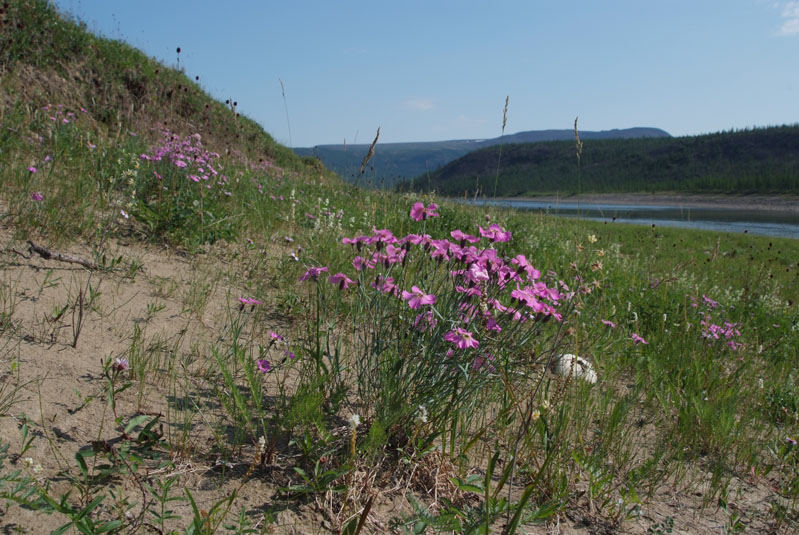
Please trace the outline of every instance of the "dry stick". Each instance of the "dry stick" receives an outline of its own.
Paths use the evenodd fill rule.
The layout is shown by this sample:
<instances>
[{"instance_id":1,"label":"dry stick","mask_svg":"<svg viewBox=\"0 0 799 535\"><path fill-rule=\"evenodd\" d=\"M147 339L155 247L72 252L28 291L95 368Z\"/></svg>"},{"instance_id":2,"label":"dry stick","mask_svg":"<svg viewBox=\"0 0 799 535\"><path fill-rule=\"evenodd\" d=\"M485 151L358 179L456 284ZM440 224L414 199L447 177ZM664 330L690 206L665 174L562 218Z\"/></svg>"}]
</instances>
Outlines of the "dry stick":
<instances>
[{"instance_id":1,"label":"dry stick","mask_svg":"<svg viewBox=\"0 0 799 535\"><path fill-rule=\"evenodd\" d=\"M91 270L97 270L99 267L96 263L80 257L52 251L29 240L28 239L29 251L30 254L36 253L45 259L51 259L63 262L79 264ZM31 258L23 255L17 251L13 251L25 258Z\"/></svg>"},{"instance_id":2,"label":"dry stick","mask_svg":"<svg viewBox=\"0 0 799 535\"><path fill-rule=\"evenodd\" d=\"M288 128L289 140L289 147L293 147L291 129L287 104L284 85L283 80L279 78L282 94L286 116ZM345 142L345 151L346 149L346 140Z\"/></svg>"},{"instance_id":3,"label":"dry stick","mask_svg":"<svg viewBox=\"0 0 799 535\"><path fill-rule=\"evenodd\" d=\"M580 198L582 193L581 188L581 158L583 150L583 143L580 139L578 129L578 117L576 117L574 123L574 131L576 143L576 151L578 171L578 193L577 197L578 213L578 218L581 218L580 202Z\"/></svg>"},{"instance_id":4,"label":"dry stick","mask_svg":"<svg viewBox=\"0 0 799 535\"><path fill-rule=\"evenodd\" d=\"M502 152L502 146L501 139L504 135L504 131L506 126L507 120L507 115L509 103L509 95L506 97L503 115L503 119L501 133L499 148L498 153L498 161L493 194L493 198L496 199L496 195L498 182L498 177L500 169L501 160Z\"/></svg>"},{"instance_id":5,"label":"dry stick","mask_svg":"<svg viewBox=\"0 0 799 535\"><path fill-rule=\"evenodd\" d=\"M378 127L376 135L371 145L367 154L364 158L361 165L360 170L359 178L364 173L364 169L367 164L374 155L374 150L379 137L380 131L380 127Z\"/></svg>"}]
</instances>

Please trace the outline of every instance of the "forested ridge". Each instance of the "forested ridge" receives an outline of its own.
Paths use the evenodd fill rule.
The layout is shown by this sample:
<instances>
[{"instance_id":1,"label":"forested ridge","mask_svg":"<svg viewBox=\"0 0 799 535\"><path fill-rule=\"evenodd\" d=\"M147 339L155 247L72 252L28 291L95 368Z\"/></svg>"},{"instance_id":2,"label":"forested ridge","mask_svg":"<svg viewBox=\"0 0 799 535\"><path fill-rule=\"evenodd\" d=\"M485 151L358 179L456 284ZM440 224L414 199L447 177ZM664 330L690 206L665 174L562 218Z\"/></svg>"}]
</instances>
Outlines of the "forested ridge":
<instances>
[{"instance_id":1,"label":"forested ridge","mask_svg":"<svg viewBox=\"0 0 799 535\"><path fill-rule=\"evenodd\" d=\"M666 138L604 139L584 141L579 159L575 141L563 141L513 144L489 147L468 154L429 174L421 175L398 186L399 190L434 191L447 196L480 195L509 197L551 193L604 192L649 192L666 191L720 193L799 193L799 124L731 131L704 135Z\"/></svg>"}]
</instances>

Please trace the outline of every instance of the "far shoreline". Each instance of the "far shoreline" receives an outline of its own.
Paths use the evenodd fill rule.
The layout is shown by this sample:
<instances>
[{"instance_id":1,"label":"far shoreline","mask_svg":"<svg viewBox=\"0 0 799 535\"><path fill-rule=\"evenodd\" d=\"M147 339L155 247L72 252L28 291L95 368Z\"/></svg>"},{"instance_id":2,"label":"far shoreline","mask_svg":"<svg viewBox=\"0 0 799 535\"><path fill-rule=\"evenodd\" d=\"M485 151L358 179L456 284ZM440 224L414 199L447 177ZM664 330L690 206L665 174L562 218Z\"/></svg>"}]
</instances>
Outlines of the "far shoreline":
<instances>
[{"instance_id":1,"label":"far shoreline","mask_svg":"<svg viewBox=\"0 0 799 535\"><path fill-rule=\"evenodd\" d=\"M562 202L574 203L579 202L587 205L598 204L671 206L690 208L718 208L739 210L777 212L786 213L796 213L799 217L799 195L764 195L760 194L740 195L712 194L683 194L670 192L668 193L595 193L578 195L556 196L551 195L516 197L497 197L496 201L530 201L556 204Z\"/></svg>"}]
</instances>

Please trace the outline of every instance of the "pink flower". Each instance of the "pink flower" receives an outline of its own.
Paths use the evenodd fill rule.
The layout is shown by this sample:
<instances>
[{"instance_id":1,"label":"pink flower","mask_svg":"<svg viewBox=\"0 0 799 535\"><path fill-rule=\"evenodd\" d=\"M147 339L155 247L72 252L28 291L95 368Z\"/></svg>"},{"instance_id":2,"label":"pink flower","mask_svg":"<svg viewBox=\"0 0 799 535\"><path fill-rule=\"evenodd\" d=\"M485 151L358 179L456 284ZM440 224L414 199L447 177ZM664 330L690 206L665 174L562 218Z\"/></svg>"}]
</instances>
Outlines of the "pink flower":
<instances>
[{"instance_id":1,"label":"pink flower","mask_svg":"<svg viewBox=\"0 0 799 535\"><path fill-rule=\"evenodd\" d=\"M479 342L474 338L472 333L462 328L459 327L449 332L444 335L444 340L454 343L459 349L476 348L479 346Z\"/></svg>"},{"instance_id":2,"label":"pink flower","mask_svg":"<svg viewBox=\"0 0 799 535\"><path fill-rule=\"evenodd\" d=\"M354 238L348 238L346 237L342 238L342 243L345 244L357 245L364 242L368 240L367 236L362 235Z\"/></svg>"},{"instance_id":3,"label":"pink flower","mask_svg":"<svg viewBox=\"0 0 799 535\"><path fill-rule=\"evenodd\" d=\"M460 242L478 243L481 239L475 236L466 234L459 229L450 232L451 236L456 240Z\"/></svg>"},{"instance_id":4,"label":"pink flower","mask_svg":"<svg viewBox=\"0 0 799 535\"><path fill-rule=\"evenodd\" d=\"M634 332L631 336L631 337L635 345L642 344L648 345L647 344L649 343L643 338Z\"/></svg>"},{"instance_id":5,"label":"pink flower","mask_svg":"<svg viewBox=\"0 0 799 535\"><path fill-rule=\"evenodd\" d=\"M360 256L356 256L353 260L352 263L354 267L357 271L361 271L365 268L373 269L375 266L375 262L371 260L366 259Z\"/></svg>"},{"instance_id":6,"label":"pink flower","mask_svg":"<svg viewBox=\"0 0 799 535\"><path fill-rule=\"evenodd\" d=\"M412 292L403 291L402 296L404 300L409 301L409 307L412 309L417 309L424 305L433 305L436 301L436 297L432 294L425 294L421 289L416 286L412 286Z\"/></svg>"},{"instance_id":7,"label":"pink flower","mask_svg":"<svg viewBox=\"0 0 799 535\"><path fill-rule=\"evenodd\" d=\"M487 269L483 267L476 263L473 263L469 268L466 274L466 278L476 283L480 282L484 282L489 280L489 274Z\"/></svg>"},{"instance_id":8,"label":"pink flower","mask_svg":"<svg viewBox=\"0 0 799 535\"><path fill-rule=\"evenodd\" d=\"M276 341L283 341L284 339L282 336L274 331L270 331L270 338Z\"/></svg>"},{"instance_id":9,"label":"pink flower","mask_svg":"<svg viewBox=\"0 0 799 535\"><path fill-rule=\"evenodd\" d=\"M257 360L257 369L263 373L267 373L272 370L271 369L271 365L269 361L265 359L261 359Z\"/></svg>"},{"instance_id":10,"label":"pink flower","mask_svg":"<svg viewBox=\"0 0 799 535\"><path fill-rule=\"evenodd\" d=\"M617 326L616 324L608 320L604 320L604 319L600 321L603 323L603 324L612 328L616 328Z\"/></svg>"},{"instance_id":11,"label":"pink flower","mask_svg":"<svg viewBox=\"0 0 799 535\"><path fill-rule=\"evenodd\" d=\"M487 369L490 373L491 372L495 371L495 367L489 363L494 360L494 356L489 353L487 353L482 356L477 356L474 360L472 364L473 369L476 371L480 370L488 362Z\"/></svg>"},{"instance_id":12,"label":"pink flower","mask_svg":"<svg viewBox=\"0 0 799 535\"><path fill-rule=\"evenodd\" d=\"M485 326L486 330L498 332L503 331L497 320L488 314L488 315L484 317L485 321Z\"/></svg>"},{"instance_id":13,"label":"pink flower","mask_svg":"<svg viewBox=\"0 0 799 535\"><path fill-rule=\"evenodd\" d=\"M327 267L312 267L305 272L297 281L306 281L311 280L316 281L321 273L329 271Z\"/></svg>"},{"instance_id":14,"label":"pink flower","mask_svg":"<svg viewBox=\"0 0 799 535\"><path fill-rule=\"evenodd\" d=\"M261 305L264 304L260 301L256 299L252 298L239 297L238 300L242 305Z\"/></svg>"},{"instance_id":15,"label":"pink flower","mask_svg":"<svg viewBox=\"0 0 799 535\"><path fill-rule=\"evenodd\" d=\"M340 272L336 274L329 277L329 282L332 284L337 284L341 290L348 288L352 285L356 284L356 282L350 279L344 274Z\"/></svg>"},{"instance_id":16,"label":"pink flower","mask_svg":"<svg viewBox=\"0 0 799 535\"><path fill-rule=\"evenodd\" d=\"M437 217L440 215L436 212L437 208L437 204L432 203L425 208L424 204L420 202L416 202L413 206L410 212L410 217L417 221L425 220L429 217Z\"/></svg>"},{"instance_id":17,"label":"pink flower","mask_svg":"<svg viewBox=\"0 0 799 535\"><path fill-rule=\"evenodd\" d=\"M42 193L37 191L31 194L31 197L33 201L38 202L43 200L43 196Z\"/></svg>"},{"instance_id":18,"label":"pink flower","mask_svg":"<svg viewBox=\"0 0 799 535\"><path fill-rule=\"evenodd\" d=\"M427 311L417 315L414 321L413 326L422 332L425 332L428 328L432 328L436 325L438 321L435 317L432 310Z\"/></svg>"},{"instance_id":19,"label":"pink flower","mask_svg":"<svg viewBox=\"0 0 799 535\"><path fill-rule=\"evenodd\" d=\"M510 241L512 235L509 231L505 231L497 224L490 224L488 230L484 230L482 227L478 227L482 236L489 238L490 241L495 242L506 242Z\"/></svg>"},{"instance_id":20,"label":"pink flower","mask_svg":"<svg viewBox=\"0 0 799 535\"><path fill-rule=\"evenodd\" d=\"M38 172L36 167L31 166L27 168L29 172L34 174Z\"/></svg>"},{"instance_id":21,"label":"pink flower","mask_svg":"<svg viewBox=\"0 0 799 535\"><path fill-rule=\"evenodd\" d=\"M524 255L520 254L510 261L512 264L516 264L527 273L528 279L532 280L536 280L541 277L541 273L532 266L529 262Z\"/></svg>"},{"instance_id":22,"label":"pink flower","mask_svg":"<svg viewBox=\"0 0 799 535\"><path fill-rule=\"evenodd\" d=\"M370 286L384 293L397 295L398 291L397 287L394 283L394 278L390 277L383 277L382 275L378 275L375 280Z\"/></svg>"}]
</instances>

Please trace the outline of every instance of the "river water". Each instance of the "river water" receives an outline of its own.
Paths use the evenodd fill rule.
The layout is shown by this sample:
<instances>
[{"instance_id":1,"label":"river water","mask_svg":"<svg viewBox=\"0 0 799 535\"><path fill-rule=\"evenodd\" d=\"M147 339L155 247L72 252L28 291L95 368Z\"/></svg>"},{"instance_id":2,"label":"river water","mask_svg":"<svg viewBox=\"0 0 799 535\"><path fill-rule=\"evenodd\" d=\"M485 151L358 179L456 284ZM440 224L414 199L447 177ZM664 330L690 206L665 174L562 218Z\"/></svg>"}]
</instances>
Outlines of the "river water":
<instances>
[{"instance_id":1,"label":"river water","mask_svg":"<svg viewBox=\"0 0 799 535\"><path fill-rule=\"evenodd\" d=\"M737 233L743 233L792 238L799 238L799 213L746 209L717 208L632 204L588 203L525 200L505 199L500 200L476 199L467 204L505 206L522 210L541 211L557 216L570 217L580 217L591 220L648 225L681 227Z\"/></svg>"}]
</instances>

